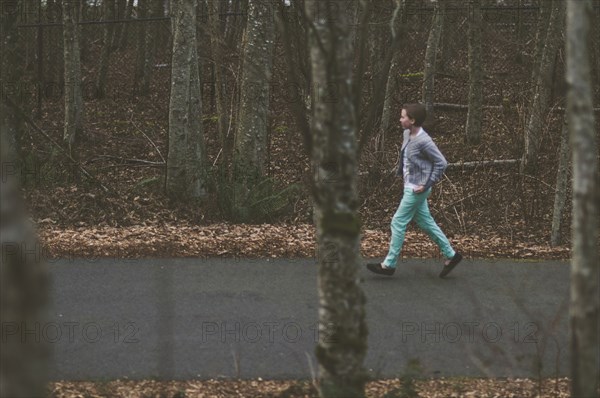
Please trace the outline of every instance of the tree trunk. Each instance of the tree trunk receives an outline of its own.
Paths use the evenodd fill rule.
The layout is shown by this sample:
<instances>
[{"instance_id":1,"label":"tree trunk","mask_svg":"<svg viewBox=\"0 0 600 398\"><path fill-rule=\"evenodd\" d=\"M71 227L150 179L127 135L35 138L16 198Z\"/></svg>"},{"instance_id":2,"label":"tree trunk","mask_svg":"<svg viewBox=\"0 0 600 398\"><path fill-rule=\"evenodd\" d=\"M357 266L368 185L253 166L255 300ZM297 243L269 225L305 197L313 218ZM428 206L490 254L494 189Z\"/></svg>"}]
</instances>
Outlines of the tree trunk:
<instances>
[{"instance_id":1,"label":"tree trunk","mask_svg":"<svg viewBox=\"0 0 600 398\"><path fill-rule=\"evenodd\" d=\"M394 111L398 112L397 105L394 101L394 95L398 92L397 77L400 71L399 68L401 58L403 55L400 50L401 46L397 46L393 56L387 76L384 101L381 119L380 130L376 140L376 146L377 150L382 151L387 147L385 145L387 136L392 127L392 118ZM393 21L394 35L399 36L395 38L393 36L391 40L402 40L406 30L405 0L395 0L396 11L395 20Z\"/></svg>"},{"instance_id":2,"label":"tree trunk","mask_svg":"<svg viewBox=\"0 0 600 398\"><path fill-rule=\"evenodd\" d=\"M598 87L600 84L600 11L597 10L595 13L594 26L595 24L595 39L594 41L595 45L593 46L595 49L594 53L595 57L595 61L596 79L594 87Z\"/></svg>"},{"instance_id":3,"label":"tree trunk","mask_svg":"<svg viewBox=\"0 0 600 398\"><path fill-rule=\"evenodd\" d=\"M469 91L469 107L467 116L466 131L466 141L470 144L476 144L480 143L481 139L483 95L483 71L482 48L482 29L481 0L474 0L470 3L471 11L471 15L469 27L468 38L469 78L470 82Z\"/></svg>"},{"instance_id":4,"label":"tree trunk","mask_svg":"<svg viewBox=\"0 0 600 398\"><path fill-rule=\"evenodd\" d=\"M110 58L112 43L112 38L114 30L114 24L108 23L104 25L104 38L97 81L96 87L99 98L103 98L105 96L106 82ZM105 0L104 8L106 20L113 20L114 16L115 0Z\"/></svg>"},{"instance_id":5,"label":"tree trunk","mask_svg":"<svg viewBox=\"0 0 600 398\"><path fill-rule=\"evenodd\" d=\"M112 51L118 50L124 26L128 23L117 23L114 29L114 33L112 37ZM115 19L120 20L124 20L125 16L127 5L128 0L116 0L116 6Z\"/></svg>"},{"instance_id":6,"label":"tree trunk","mask_svg":"<svg viewBox=\"0 0 600 398\"><path fill-rule=\"evenodd\" d=\"M47 81L55 82L56 74L51 74L58 69L59 61L58 59L63 53L60 48L59 43L62 39L59 29L55 28L43 29L44 43L44 48L46 51L47 56L45 60L46 66L44 72L44 80L39 83L43 85ZM48 9L56 10L60 5L54 0L48 0L47 5Z\"/></svg>"},{"instance_id":7,"label":"tree trunk","mask_svg":"<svg viewBox=\"0 0 600 398\"><path fill-rule=\"evenodd\" d=\"M538 80L538 77L544 46L549 25L549 21L552 9L552 0L545 0L540 2L540 12L536 29L535 44L535 48L532 61L532 74L531 81L534 86L531 90L535 90L535 86Z\"/></svg>"},{"instance_id":8,"label":"tree trunk","mask_svg":"<svg viewBox=\"0 0 600 398\"><path fill-rule=\"evenodd\" d=\"M439 54L437 61L437 69L441 72L445 71L447 67L448 56L449 52L449 46L451 42L452 33L449 27L450 22L448 17L446 17L448 10L447 12L447 5L444 11L444 16L441 21L440 33Z\"/></svg>"},{"instance_id":9,"label":"tree trunk","mask_svg":"<svg viewBox=\"0 0 600 398\"><path fill-rule=\"evenodd\" d=\"M170 102L169 107L169 147L167 164L166 187L167 194L173 198L180 200L195 198L203 198L206 193L206 159L202 126L202 106L200 92L200 74L198 64L196 29L197 0L172 0L173 40Z\"/></svg>"},{"instance_id":10,"label":"tree trunk","mask_svg":"<svg viewBox=\"0 0 600 398\"><path fill-rule=\"evenodd\" d=\"M293 2L287 7L283 2L279 4L278 26L282 36L282 44L286 62L285 79L285 92L291 94L287 103L294 117L295 123L303 138L304 152L309 159L312 155L312 149L310 129L311 94L311 76L310 72L307 27L306 19L304 17L304 5L299 2Z\"/></svg>"},{"instance_id":11,"label":"tree trunk","mask_svg":"<svg viewBox=\"0 0 600 398\"><path fill-rule=\"evenodd\" d=\"M227 47L231 53L236 53L240 42L247 24L249 12L249 0L232 0L231 5L231 11L232 15L227 18L225 35L227 39Z\"/></svg>"},{"instance_id":12,"label":"tree trunk","mask_svg":"<svg viewBox=\"0 0 600 398\"><path fill-rule=\"evenodd\" d=\"M515 56L515 62L519 65L521 65L523 60L523 56L524 40L522 6L523 8L523 0L518 0L517 7L517 19L515 29L515 37L517 44L517 48Z\"/></svg>"},{"instance_id":13,"label":"tree trunk","mask_svg":"<svg viewBox=\"0 0 600 398\"><path fill-rule=\"evenodd\" d=\"M22 174L18 154L19 137L24 129L23 121L7 102L14 101L19 106L20 95L11 96L9 92L4 91L0 103L0 163L2 167L2 177L0 181L0 245L1 249L0 270L0 311L2 323L2 339L0 353L0 397L27 398L47 395L46 386L49 358L49 351L44 339L40 340L37 325L44 325L43 315L48 298L49 278L41 257L42 252L34 230L25 213L19 178ZM23 81L23 67L20 56L23 50L17 26L18 18L5 18L0 25L0 74L3 84L9 82L19 88ZM17 10L23 3L18 0L13 3ZM2 88L9 90L8 84Z\"/></svg>"},{"instance_id":14,"label":"tree trunk","mask_svg":"<svg viewBox=\"0 0 600 398\"><path fill-rule=\"evenodd\" d=\"M133 91L137 94L140 92L140 88L144 79L143 75L145 71L144 66L147 58L146 51L147 53L146 38L147 24L143 22L139 22L137 25L137 46L135 74L133 85ZM137 19L143 19L147 17L149 6L152 0L138 0ZM171 34L174 35L174 18L171 18L172 24Z\"/></svg>"},{"instance_id":15,"label":"tree trunk","mask_svg":"<svg viewBox=\"0 0 600 398\"><path fill-rule=\"evenodd\" d=\"M435 117L433 104L434 100L434 82L436 70L436 60L438 48L440 40L441 29L443 22L445 4L438 1L434 2L434 15L432 19L432 23L429 34L425 56L424 73L424 78L422 88L422 100L426 108L427 114L427 120L431 122Z\"/></svg>"},{"instance_id":16,"label":"tree trunk","mask_svg":"<svg viewBox=\"0 0 600 398\"><path fill-rule=\"evenodd\" d=\"M244 37L238 121L235 137L233 160L233 180L237 183L234 200L235 209L241 208L246 201L251 188L265 175L267 148L267 138L271 71L274 36L274 24L272 10L260 1L251 0L249 4L248 17L248 24Z\"/></svg>"},{"instance_id":17,"label":"tree trunk","mask_svg":"<svg viewBox=\"0 0 600 398\"><path fill-rule=\"evenodd\" d=\"M139 94L145 96L149 94L150 88L150 84L156 47L155 48L158 38L158 23L156 22L148 24L145 30L146 38L144 57L143 61ZM162 12L162 0L148 0L147 4L150 18L160 17Z\"/></svg>"},{"instance_id":18,"label":"tree trunk","mask_svg":"<svg viewBox=\"0 0 600 398\"><path fill-rule=\"evenodd\" d=\"M565 5L563 0L553 0L551 17L547 31L546 38L537 76L536 86L531 109L525 132L525 152L523 158L523 165L524 171L535 174L537 171L537 156L539 149L539 141L543 122L548 112L548 106L550 91L552 84L552 72L556 57L556 53L561 40L565 17Z\"/></svg>"},{"instance_id":19,"label":"tree trunk","mask_svg":"<svg viewBox=\"0 0 600 398\"><path fill-rule=\"evenodd\" d=\"M225 70L223 66L224 61L222 47L224 43L222 31L220 25L219 11L220 12L219 2L215 0L208 0L209 9L208 11L209 17L211 40L211 50L214 68L214 77L213 81L216 100L216 112L218 119L217 127L219 140L222 148L225 148L227 132L229 128L228 118L227 94L225 84Z\"/></svg>"},{"instance_id":20,"label":"tree trunk","mask_svg":"<svg viewBox=\"0 0 600 398\"><path fill-rule=\"evenodd\" d=\"M560 148L557 174L556 183L551 234L551 246L556 246L561 244L562 238L560 230L564 206L566 201L567 175L570 154L568 138L568 133L567 114L565 114L564 121L561 133Z\"/></svg>"},{"instance_id":21,"label":"tree trunk","mask_svg":"<svg viewBox=\"0 0 600 398\"><path fill-rule=\"evenodd\" d=\"M358 282L358 271L360 264L360 221L357 213L358 203L356 188L357 160L356 114L353 104L353 92L352 75L353 45L349 31L351 27L346 13L341 13L334 18L330 9L330 3L325 3L324 17L315 18L314 3L306 2L306 10L309 20L314 22L314 29L310 30L310 53L313 82L318 91L314 102L312 124L312 163L314 174L312 190L315 207L314 219L316 224L318 253L319 335L316 353L319 364L319 392L322 397L364 397L365 377L363 363L367 346L367 326L365 320L365 296ZM337 101L329 101L322 88L333 86L337 94Z\"/></svg>"},{"instance_id":22,"label":"tree trunk","mask_svg":"<svg viewBox=\"0 0 600 398\"><path fill-rule=\"evenodd\" d=\"M118 46L119 50L124 50L126 47L129 34L129 30L131 23L124 23L124 25L120 32L120 35L118 41L119 45ZM125 19L129 21L132 17L134 0L127 0L127 7L125 13Z\"/></svg>"},{"instance_id":23,"label":"tree trunk","mask_svg":"<svg viewBox=\"0 0 600 398\"><path fill-rule=\"evenodd\" d=\"M76 144L80 139L83 132L83 106L81 80L81 69L79 40L80 36L80 28L78 24L80 17L80 2L72 2L63 0L63 28L65 83L64 89L65 95L65 111L63 139L67 144L70 155L77 160L77 152L75 149Z\"/></svg>"},{"instance_id":24,"label":"tree trunk","mask_svg":"<svg viewBox=\"0 0 600 398\"><path fill-rule=\"evenodd\" d=\"M571 396L576 397L597 397L600 371L598 360L599 347L600 288L599 283L598 224L600 199L598 181L598 154L592 96L590 54L590 26L593 16L592 2L588 0L567 1L567 12L566 75L568 87L568 104L570 139L573 157L573 209L572 232L571 294L570 311L571 361Z\"/></svg>"}]
</instances>

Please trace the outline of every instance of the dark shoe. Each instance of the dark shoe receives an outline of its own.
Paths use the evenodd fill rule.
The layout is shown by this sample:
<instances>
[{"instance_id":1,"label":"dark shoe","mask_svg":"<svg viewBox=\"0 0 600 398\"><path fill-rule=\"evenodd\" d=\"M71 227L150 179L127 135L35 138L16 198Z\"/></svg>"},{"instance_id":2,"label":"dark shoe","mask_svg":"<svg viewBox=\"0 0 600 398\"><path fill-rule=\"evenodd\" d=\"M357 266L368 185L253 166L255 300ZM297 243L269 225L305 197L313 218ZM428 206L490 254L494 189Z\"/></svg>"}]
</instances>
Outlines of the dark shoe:
<instances>
[{"instance_id":1,"label":"dark shoe","mask_svg":"<svg viewBox=\"0 0 600 398\"><path fill-rule=\"evenodd\" d=\"M463 257L462 256L459 252L456 252L456 253L448 265L444 265L443 269L439 275L440 278L444 278L446 276L459 264Z\"/></svg>"},{"instance_id":2,"label":"dark shoe","mask_svg":"<svg viewBox=\"0 0 600 398\"><path fill-rule=\"evenodd\" d=\"M370 263L368 264L367 265L367 269L374 273L384 275L390 276L394 274L395 270L395 268L382 267L380 263Z\"/></svg>"}]
</instances>

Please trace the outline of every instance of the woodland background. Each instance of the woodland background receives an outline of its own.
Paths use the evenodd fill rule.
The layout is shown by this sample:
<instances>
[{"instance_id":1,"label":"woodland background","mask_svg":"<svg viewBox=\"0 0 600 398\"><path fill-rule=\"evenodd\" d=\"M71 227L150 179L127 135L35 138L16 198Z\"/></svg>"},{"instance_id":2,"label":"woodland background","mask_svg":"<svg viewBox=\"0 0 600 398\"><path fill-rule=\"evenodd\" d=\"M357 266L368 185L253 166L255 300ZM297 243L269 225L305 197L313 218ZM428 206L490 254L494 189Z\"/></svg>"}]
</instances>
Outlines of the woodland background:
<instances>
[{"instance_id":1,"label":"woodland background","mask_svg":"<svg viewBox=\"0 0 600 398\"><path fill-rule=\"evenodd\" d=\"M597 172L598 118L590 129L600 94L600 2L592 0L570 10L583 18L570 18L571 70L570 118L578 125L566 125L565 40L565 1L466 1L261 1L109 0L89 2L2 2L2 95L0 125L2 132L2 319L33 319L47 298L47 275L39 258L26 257L35 235L22 219L16 174L40 240L43 257L125 257L164 256L315 257L319 262L320 325L334 325L342 341L319 340L320 396L333 396L338 388L363 397L366 385L361 372L366 346L365 299L356 276L362 257L383 257L389 241L389 222L400 200L402 181L395 177L401 133L398 120L402 103L423 101L429 112L426 128L451 164L429 200L433 215L458 250L470 257L570 258L573 246L571 285L577 295L571 304L573 391L597 391L597 373L592 364L597 343L597 284L588 276L597 271L597 254L589 241L594 234L598 192L592 180ZM2 363L20 363L7 388L41 388L26 381L39 378L27 358L38 348L18 346L3 348ZM437 247L414 227L407 234L403 257L439 256ZM569 133L593 143L575 153L597 160L570 165ZM581 40L587 51L571 39L589 13L591 34ZM514 396L528 394L537 388L529 381L523 394L517 381L508 387ZM555 396L565 395L566 381L555 379ZM314 394L306 383L296 395ZM55 396L72 386L55 384ZM464 388L482 391L488 388L476 383ZM571 185L570 169L581 174ZM446 385L432 391L447 396ZM400 388L413 387L410 376Z\"/></svg>"},{"instance_id":2,"label":"woodland background","mask_svg":"<svg viewBox=\"0 0 600 398\"><path fill-rule=\"evenodd\" d=\"M306 28L296 3L285 7L287 34L282 27L278 5L271 4L269 20L273 25L272 76L259 76L258 80L268 79L265 130L266 150L262 180L241 204L231 200L236 189L231 176L234 137L246 128L239 119L240 100L255 94L240 92L242 70L265 60L242 62L249 39L244 33L249 18L247 2L198 2L197 49L201 83L201 133L205 143L206 195L200 200L177 200L165 192L172 40L167 4L157 0L133 2L110 1L82 4L80 19L82 114L73 157L113 193L105 193L96 182L86 178L41 132L27 124L27 133L20 137L27 202L51 255L107 254L117 246L123 255L207 255L312 256L312 208L307 182L313 171L291 108L299 104L309 107L310 82L306 81L307 60L299 61L305 48L285 35L304 35ZM426 127L451 165L429 200L434 218L457 245L475 257L568 257L570 214L570 181L558 190L567 194L561 219L559 247L551 248L550 243L565 102L564 46L558 45L548 67L547 106L535 115L532 98L539 89L534 72L548 43L543 27L551 15L540 12L552 2L517 1L481 2L481 32L482 106L479 143L466 144L467 107L470 87L467 36L473 4L459 1L442 2L444 17L433 71L435 116ZM360 101L362 109L375 109L371 121L361 120L359 137L367 137L359 162L360 215L363 223L363 256L384 256L389 237L389 223L401 197L402 179L394 176L401 139L398 116L403 103L423 100L425 55L437 4L427 1L406 1L398 30L401 43L386 74L383 63L391 48L390 22L396 5L391 1L372 2L367 16L357 13L355 69L362 68ZM60 4L23 2L28 11L23 13L18 31L26 52L19 54L25 77L19 87L5 86L5 93L17 90L33 122L57 144L66 147L64 65ZM461 162L522 159L525 152L525 133L532 118L538 118L539 149L536 172L522 171L518 164L459 166ZM411 225L405 256L431 256L437 253ZM593 91L596 104L599 98L599 23L593 27ZM285 42L291 43L293 71L286 62ZM374 95L381 79L386 87L384 101ZM112 22L108 21L153 18L144 22ZM359 28L362 16L368 22L366 29Z\"/></svg>"}]
</instances>

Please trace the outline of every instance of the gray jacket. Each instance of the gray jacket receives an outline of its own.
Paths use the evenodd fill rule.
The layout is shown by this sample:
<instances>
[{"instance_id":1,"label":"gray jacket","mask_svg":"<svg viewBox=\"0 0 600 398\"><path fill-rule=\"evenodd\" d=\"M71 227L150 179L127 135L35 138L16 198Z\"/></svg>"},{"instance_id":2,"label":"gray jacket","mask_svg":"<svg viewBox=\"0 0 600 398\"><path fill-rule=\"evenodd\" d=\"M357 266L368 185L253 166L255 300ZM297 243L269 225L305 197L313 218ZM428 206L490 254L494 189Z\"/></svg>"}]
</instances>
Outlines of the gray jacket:
<instances>
[{"instance_id":1,"label":"gray jacket","mask_svg":"<svg viewBox=\"0 0 600 398\"><path fill-rule=\"evenodd\" d=\"M424 186L426 190L432 186L441 179L448 163L430 136L423 130L421 133L409 140L410 130L406 129L404 133L403 143L400 152L400 159L398 168L396 172L396 176L403 176L404 151L407 151L409 174L409 182L416 185L420 185Z\"/></svg>"}]
</instances>

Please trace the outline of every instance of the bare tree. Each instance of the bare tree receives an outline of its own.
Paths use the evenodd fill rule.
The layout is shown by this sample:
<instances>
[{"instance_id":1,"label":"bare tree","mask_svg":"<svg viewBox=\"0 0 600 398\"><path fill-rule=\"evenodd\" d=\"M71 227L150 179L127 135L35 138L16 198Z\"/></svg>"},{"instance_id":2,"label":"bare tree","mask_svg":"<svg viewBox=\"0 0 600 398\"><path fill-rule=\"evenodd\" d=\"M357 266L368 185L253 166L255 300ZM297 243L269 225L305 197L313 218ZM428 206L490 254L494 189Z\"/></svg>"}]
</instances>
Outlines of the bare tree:
<instances>
[{"instance_id":1,"label":"bare tree","mask_svg":"<svg viewBox=\"0 0 600 398\"><path fill-rule=\"evenodd\" d=\"M250 0L232 0L230 3L230 16L227 20L225 32L227 44L227 46L231 52L237 52L238 46L242 41L242 37L247 24L249 6Z\"/></svg>"},{"instance_id":2,"label":"bare tree","mask_svg":"<svg viewBox=\"0 0 600 398\"><path fill-rule=\"evenodd\" d=\"M258 180L264 176L267 156L267 137L272 56L274 39L274 24L272 11L268 3L256 0L250 0L248 14L248 25L244 35L242 52L243 52L238 121L235 137L233 160L233 179L237 182L241 183L234 197L235 209L245 202L252 187Z\"/></svg>"},{"instance_id":3,"label":"bare tree","mask_svg":"<svg viewBox=\"0 0 600 398\"><path fill-rule=\"evenodd\" d=\"M540 2L540 8L535 37L535 47L532 59L532 74L531 81L534 85L537 83L543 51L551 15L552 7L552 0L547 0ZM532 96L535 89L535 85L532 89Z\"/></svg>"},{"instance_id":4,"label":"bare tree","mask_svg":"<svg viewBox=\"0 0 600 398\"><path fill-rule=\"evenodd\" d=\"M593 20L592 2L588 0L567 1L567 8L566 77L568 85L568 107L570 138L573 156L573 200L571 286L570 322L571 332L571 355L572 397L597 397L600 371L598 360L600 332L599 328L600 306L599 266L600 262L598 251L598 207L600 200L598 178L598 156L592 95L590 55L591 44L590 25Z\"/></svg>"},{"instance_id":5,"label":"bare tree","mask_svg":"<svg viewBox=\"0 0 600 398\"><path fill-rule=\"evenodd\" d=\"M377 149L383 151L385 147L386 137L392 126L392 116L394 109L394 94L398 91L397 76L399 73L400 60L403 54L396 49L393 49L394 53L388 70L385 91L385 95L381 119L380 130L377 139ZM395 0L396 7L392 17L391 26L393 30L392 36L392 40L396 40L401 41L406 31L406 25L405 0Z\"/></svg>"},{"instance_id":6,"label":"bare tree","mask_svg":"<svg viewBox=\"0 0 600 398\"><path fill-rule=\"evenodd\" d=\"M358 201L356 186L357 163L356 116L353 101L353 79L352 75L353 45L347 12L333 15L334 9L330 2L305 2L308 21L314 21L309 31L309 43L313 83L317 91L313 106L312 128L312 162L314 173L313 194L318 251L318 287L320 304L319 315L319 336L316 352L319 363L319 392L322 397L363 397L365 381L363 362L366 353L367 327L365 320L365 296L358 282L357 273L361 259L359 249L360 220L357 213ZM315 19L317 11L320 17Z\"/></svg>"},{"instance_id":7,"label":"bare tree","mask_svg":"<svg viewBox=\"0 0 600 398\"><path fill-rule=\"evenodd\" d=\"M118 23L115 28L115 30L112 39L112 51L118 50L123 30L125 24L121 23ZM125 18L125 14L127 9L127 0L116 0L115 19L119 20L123 20Z\"/></svg>"},{"instance_id":8,"label":"bare tree","mask_svg":"<svg viewBox=\"0 0 600 398\"><path fill-rule=\"evenodd\" d=\"M556 246L560 244L562 239L561 232L561 223L564 206L566 202L567 190L567 176L570 153L569 147L568 132L569 131L567 122L568 114L565 113L564 121L561 133L560 144L558 168L557 173L555 193L551 234L551 245Z\"/></svg>"},{"instance_id":9,"label":"bare tree","mask_svg":"<svg viewBox=\"0 0 600 398\"><path fill-rule=\"evenodd\" d=\"M141 90L141 86L144 79L143 75L145 72L144 66L147 58L147 52L146 37L147 25L144 21L137 24L137 48L135 64L135 74L133 84L133 91L138 94ZM137 19L146 19L151 0L138 0L137 5ZM173 18L171 18L171 32L174 32L173 27Z\"/></svg>"},{"instance_id":10,"label":"bare tree","mask_svg":"<svg viewBox=\"0 0 600 398\"><path fill-rule=\"evenodd\" d=\"M153 63L156 50L156 46L158 42L158 36L159 28L157 23L150 23L145 29L145 47L144 56L141 65L142 69L140 79L139 94L143 96L148 95L149 91L152 71L152 63ZM146 4L147 10L145 11L150 13L149 17L154 18L162 16L162 9L163 5L161 0L147 0Z\"/></svg>"},{"instance_id":11,"label":"bare tree","mask_svg":"<svg viewBox=\"0 0 600 398\"><path fill-rule=\"evenodd\" d=\"M167 164L166 185L167 194L176 199L201 198L205 196L206 176L206 159L201 119L202 115L202 105L200 93L200 74L198 63L196 32L197 0L174 0L171 2L172 12L173 40L170 100L169 107L169 147Z\"/></svg>"},{"instance_id":12,"label":"bare tree","mask_svg":"<svg viewBox=\"0 0 600 398\"><path fill-rule=\"evenodd\" d=\"M108 23L104 25L104 39L97 79L96 84L96 89L99 97L101 98L105 96L106 83L111 52L112 52L112 45L114 30L114 24ZM107 20L113 20L115 13L115 0L104 0L104 15Z\"/></svg>"},{"instance_id":13,"label":"bare tree","mask_svg":"<svg viewBox=\"0 0 600 398\"><path fill-rule=\"evenodd\" d=\"M227 132L229 128L227 106L227 99L225 89L225 84L226 75L224 66L223 47L225 42L224 37L224 33L221 28L220 19L220 6L221 2L217 0L208 0L208 9L211 40L211 50L214 72L214 85L216 100L216 111L218 119L217 127L219 139L223 149L226 144L225 140Z\"/></svg>"},{"instance_id":14,"label":"bare tree","mask_svg":"<svg viewBox=\"0 0 600 398\"><path fill-rule=\"evenodd\" d=\"M535 91L527 124L525 130L525 152L523 156L523 169L528 172L536 172L537 168L537 156L539 149L539 141L542 128L542 124L548 112L548 105L552 83L552 72L554 68L557 50L561 42L565 16L565 2L562 0L552 0L552 11L545 42L535 84Z\"/></svg>"},{"instance_id":15,"label":"bare tree","mask_svg":"<svg viewBox=\"0 0 600 398\"><path fill-rule=\"evenodd\" d=\"M426 107L428 118L430 120L434 119L434 109L433 105L434 101L434 84L436 69L436 60L441 34L441 30L445 13L444 11L446 6L444 2L436 1L434 4L434 14L432 19L432 23L429 34L425 56L423 84L422 89L422 100Z\"/></svg>"},{"instance_id":16,"label":"bare tree","mask_svg":"<svg viewBox=\"0 0 600 398\"><path fill-rule=\"evenodd\" d=\"M483 95L483 71L482 48L482 27L481 0L473 0L470 4L471 9L468 37L469 77L469 101L466 128L466 141L471 144L475 144L480 142L481 138Z\"/></svg>"},{"instance_id":17,"label":"bare tree","mask_svg":"<svg viewBox=\"0 0 600 398\"><path fill-rule=\"evenodd\" d=\"M124 23L122 28L120 31L118 38L118 48L121 50L125 49L129 35L130 23ZM127 0L127 6L126 6L124 18L128 20L132 18L134 0Z\"/></svg>"},{"instance_id":18,"label":"bare tree","mask_svg":"<svg viewBox=\"0 0 600 398\"><path fill-rule=\"evenodd\" d=\"M80 35L80 29L78 24L80 19L81 2L63 1L63 23L64 57L65 107L64 130L63 138L68 146L69 154L73 157L77 157L75 146L80 137L83 132L83 104L81 82L81 65L79 41Z\"/></svg>"}]
</instances>

